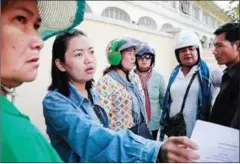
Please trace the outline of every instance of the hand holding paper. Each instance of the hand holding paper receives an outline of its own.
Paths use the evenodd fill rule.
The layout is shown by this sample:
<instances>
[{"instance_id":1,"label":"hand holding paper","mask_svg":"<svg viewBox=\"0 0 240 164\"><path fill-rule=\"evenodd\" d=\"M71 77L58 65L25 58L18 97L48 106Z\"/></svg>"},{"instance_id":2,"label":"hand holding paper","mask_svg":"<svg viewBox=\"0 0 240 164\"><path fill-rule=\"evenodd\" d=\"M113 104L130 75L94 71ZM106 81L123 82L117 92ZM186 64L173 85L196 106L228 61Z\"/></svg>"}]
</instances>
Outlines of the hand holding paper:
<instances>
[{"instance_id":1,"label":"hand holding paper","mask_svg":"<svg viewBox=\"0 0 240 164\"><path fill-rule=\"evenodd\" d=\"M198 162L239 162L239 130L219 125L212 123L199 120L198 119L195 126L191 136L191 140L195 141L199 146L199 149L195 151L200 155L200 160L199 158Z\"/></svg>"}]
</instances>

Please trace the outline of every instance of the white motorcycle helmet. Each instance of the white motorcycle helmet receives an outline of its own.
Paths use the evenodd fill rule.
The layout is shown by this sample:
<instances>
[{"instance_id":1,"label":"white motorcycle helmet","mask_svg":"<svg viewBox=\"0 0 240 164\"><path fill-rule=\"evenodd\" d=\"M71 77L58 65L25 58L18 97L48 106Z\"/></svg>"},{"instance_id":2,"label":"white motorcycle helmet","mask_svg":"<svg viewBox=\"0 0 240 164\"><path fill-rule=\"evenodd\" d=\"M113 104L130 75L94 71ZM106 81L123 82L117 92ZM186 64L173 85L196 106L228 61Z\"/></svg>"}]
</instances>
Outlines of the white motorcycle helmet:
<instances>
[{"instance_id":1,"label":"white motorcycle helmet","mask_svg":"<svg viewBox=\"0 0 240 164\"><path fill-rule=\"evenodd\" d=\"M197 63L199 62L202 51L202 45L199 38L195 32L191 31L183 31L179 33L174 37L174 39L173 44L175 52L176 57L179 63L181 63L179 57L179 50L186 47L193 46L197 48L198 54L198 59Z\"/></svg>"}]
</instances>

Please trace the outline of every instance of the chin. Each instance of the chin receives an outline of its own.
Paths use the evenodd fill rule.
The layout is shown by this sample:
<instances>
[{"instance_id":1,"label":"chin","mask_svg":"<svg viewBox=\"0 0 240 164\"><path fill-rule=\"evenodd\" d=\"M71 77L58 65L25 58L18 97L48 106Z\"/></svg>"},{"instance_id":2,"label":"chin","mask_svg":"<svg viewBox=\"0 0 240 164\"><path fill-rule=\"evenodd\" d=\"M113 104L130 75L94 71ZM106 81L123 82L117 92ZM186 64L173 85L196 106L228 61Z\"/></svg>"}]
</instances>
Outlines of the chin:
<instances>
[{"instance_id":1,"label":"chin","mask_svg":"<svg viewBox=\"0 0 240 164\"><path fill-rule=\"evenodd\" d=\"M220 65L224 65L225 63L222 61L218 61L216 62Z\"/></svg>"},{"instance_id":2,"label":"chin","mask_svg":"<svg viewBox=\"0 0 240 164\"><path fill-rule=\"evenodd\" d=\"M93 79L93 75L87 75L89 76L85 76L84 81L86 81L86 82L92 79Z\"/></svg>"},{"instance_id":3,"label":"chin","mask_svg":"<svg viewBox=\"0 0 240 164\"><path fill-rule=\"evenodd\" d=\"M31 73L33 74L29 74L29 75L24 77L23 82L31 82L35 80L37 76L37 73Z\"/></svg>"}]
</instances>

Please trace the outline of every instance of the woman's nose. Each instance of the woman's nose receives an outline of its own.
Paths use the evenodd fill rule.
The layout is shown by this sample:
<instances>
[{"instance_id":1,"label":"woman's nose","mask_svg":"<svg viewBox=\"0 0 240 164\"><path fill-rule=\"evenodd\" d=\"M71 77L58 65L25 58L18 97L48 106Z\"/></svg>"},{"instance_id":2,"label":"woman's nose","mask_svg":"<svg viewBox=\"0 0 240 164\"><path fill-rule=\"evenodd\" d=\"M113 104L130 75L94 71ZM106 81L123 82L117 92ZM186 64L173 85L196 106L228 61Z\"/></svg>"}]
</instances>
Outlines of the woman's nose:
<instances>
[{"instance_id":1,"label":"woman's nose","mask_svg":"<svg viewBox=\"0 0 240 164\"><path fill-rule=\"evenodd\" d=\"M92 54L88 53L86 54L85 63L92 63L94 59L94 56Z\"/></svg>"}]
</instances>

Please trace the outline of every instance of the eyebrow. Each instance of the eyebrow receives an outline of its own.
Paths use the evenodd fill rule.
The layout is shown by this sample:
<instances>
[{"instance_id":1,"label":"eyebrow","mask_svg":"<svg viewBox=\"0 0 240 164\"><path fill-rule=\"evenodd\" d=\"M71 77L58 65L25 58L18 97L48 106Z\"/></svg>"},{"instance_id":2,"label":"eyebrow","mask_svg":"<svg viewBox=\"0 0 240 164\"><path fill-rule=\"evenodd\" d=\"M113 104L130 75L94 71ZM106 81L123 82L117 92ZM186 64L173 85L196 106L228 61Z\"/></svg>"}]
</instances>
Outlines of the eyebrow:
<instances>
[{"instance_id":1,"label":"eyebrow","mask_svg":"<svg viewBox=\"0 0 240 164\"><path fill-rule=\"evenodd\" d=\"M76 49L71 52L80 51L85 51L82 49ZM94 47L89 47L89 49L88 50L94 49L92 48Z\"/></svg>"},{"instance_id":2,"label":"eyebrow","mask_svg":"<svg viewBox=\"0 0 240 164\"><path fill-rule=\"evenodd\" d=\"M213 42L214 45L219 45L220 43L220 45L224 43L221 42Z\"/></svg>"},{"instance_id":3,"label":"eyebrow","mask_svg":"<svg viewBox=\"0 0 240 164\"><path fill-rule=\"evenodd\" d=\"M33 17L34 15L34 13L28 9L23 7L19 7L15 9L21 10L25 12L30 16ZM42 19L40 17L36 20L39 22L42 22Z\"/></svg>"}]
</instances>

